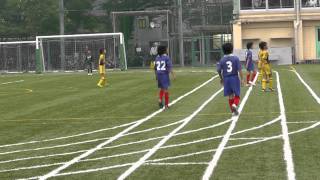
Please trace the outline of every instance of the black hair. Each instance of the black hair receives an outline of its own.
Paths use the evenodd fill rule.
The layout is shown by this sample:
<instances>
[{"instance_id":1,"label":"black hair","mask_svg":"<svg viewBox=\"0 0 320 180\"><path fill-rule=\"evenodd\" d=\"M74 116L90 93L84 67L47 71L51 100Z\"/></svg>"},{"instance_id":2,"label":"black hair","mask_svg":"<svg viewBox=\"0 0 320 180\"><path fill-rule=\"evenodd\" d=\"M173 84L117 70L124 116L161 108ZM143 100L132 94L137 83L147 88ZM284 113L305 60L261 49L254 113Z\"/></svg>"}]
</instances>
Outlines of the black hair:
<instances>
[{"instance_id":1,"label":"black hair","mask_svg":"<svg viewBox=\"0 0 320 180\"><path fill-rule=\"evenodd\" d=\"M100 54L103 54L104 52L104 48L100 48L99 51Z\"/></svg>"},{"instance_id":2,"label":"black hair","mask_svg":"<svg viewBox=\"0 0 320 180\"><path fill-rule=\"evenodd\" d=\"M158 51L158 55L160 55L160 56L167 53L167 47L165 46L158 46L157 51Z\"/></svg>"},{"instance_id":3,"label":"black hair","mask_svg":"<svg viewBox=\"0 0 320 180\"><path fill-rule=\"evenodd\" d=\"M247 49L249 50L250 48L251 50L253 46L253 42L248 42L247 45Z\"/></svg>"},{"instance_id":4,"label":"black hair","mask_svg":"<svg viewBox=\"0 0 320 180\"><path fill-rule=\"evenodd\" d=\"M224 45L223 43L222 50L223 48L223 53L226 55L234 53L233 52L233 44L231 43L225 43Z\"/></svg>"},{"instance_id":5,"label":"black hair","mask_svg":"<svg viewBox=\"0 0 320 180\"><path fill-rule=\"evenodd\" d=\"M259 47L262 51L267 45L267 43L263 41L259 43Z\"/></svg>"}]
</instances>

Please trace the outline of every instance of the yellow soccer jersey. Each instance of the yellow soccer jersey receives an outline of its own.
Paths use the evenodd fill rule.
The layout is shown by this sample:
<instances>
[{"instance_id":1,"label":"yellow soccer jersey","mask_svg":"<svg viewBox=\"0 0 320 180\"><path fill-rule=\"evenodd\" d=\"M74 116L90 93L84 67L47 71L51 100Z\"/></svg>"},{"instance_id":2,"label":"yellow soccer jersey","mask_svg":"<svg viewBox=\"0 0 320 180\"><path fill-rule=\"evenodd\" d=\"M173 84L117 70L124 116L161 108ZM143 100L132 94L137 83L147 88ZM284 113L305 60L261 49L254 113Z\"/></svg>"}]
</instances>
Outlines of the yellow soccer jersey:
<instances>
[{"instance_id":1,"label":"yellow soccer jersey","mask_svg":"<svg viewBox=\"0 0 320 180\"><path fill-rule=\"evenodd\" d=\"M269 64L269 52L265 50L261 50L259 53L259 59L261 62L261 63L265 64Z\"/></svg>"},{"instance_id":2,"label":"yellow soccer jersey","mask_svg":"<svg viewBox=\"0 0 320 180\"><path fill-rule=\"evenodd\" d=\"M100 74L104 74L105 72L105 60L106 62L105 55L103 54L101 54L99 58L99 72Z\"/></svg>"}]
</instances>

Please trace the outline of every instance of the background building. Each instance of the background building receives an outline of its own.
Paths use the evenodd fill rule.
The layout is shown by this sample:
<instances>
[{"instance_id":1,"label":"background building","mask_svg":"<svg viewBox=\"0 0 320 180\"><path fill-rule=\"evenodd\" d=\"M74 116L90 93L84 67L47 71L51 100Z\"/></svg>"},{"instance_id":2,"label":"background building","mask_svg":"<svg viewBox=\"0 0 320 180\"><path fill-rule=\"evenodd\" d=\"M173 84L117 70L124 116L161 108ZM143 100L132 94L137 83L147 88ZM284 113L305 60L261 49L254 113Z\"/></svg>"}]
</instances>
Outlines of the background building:
<instances>
[{"instance_id":1,"label":"background building","mask_svg":"<svg viewBox=\"0 0 320 180\"><path fill-rule=\"evenodd\" d=\"M274 49L273 58L275 60L283 61L281 55L286 54L281 51L276 52L277 49L281 48L292 49L293 62L297 61L314 60L320 58L320 1L316 0L245 0L247 1L234 0L234 14L235 20L233 24L233 38L236 49L240 49L245 48L245 44L250 41L254 42L255 48L261 40L268 42L270 47ZM286 64L289 62L282 62L278 64Z\"/></svg>"}]
</instances>

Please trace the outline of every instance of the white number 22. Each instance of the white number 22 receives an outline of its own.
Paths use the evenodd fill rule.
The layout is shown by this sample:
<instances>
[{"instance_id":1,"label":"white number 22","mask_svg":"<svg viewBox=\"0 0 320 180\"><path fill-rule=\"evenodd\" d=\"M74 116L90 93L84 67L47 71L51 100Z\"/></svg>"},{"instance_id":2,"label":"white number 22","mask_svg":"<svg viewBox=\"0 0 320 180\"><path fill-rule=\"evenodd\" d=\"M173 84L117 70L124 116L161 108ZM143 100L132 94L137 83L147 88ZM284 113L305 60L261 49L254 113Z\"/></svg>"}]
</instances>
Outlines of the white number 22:
<instances>
[{"instance_id":1,"label":"white number 22","mask_svg":"<svg viewBox=\"0 0 320 180\"><path fill-rule=\"evenodd\" d=\"M232 62L231 61L227 61L226 63L228 67L227 70L228 73L232 72L233 68L232 66Z\"/></svg>"},{"instance_id":2,"label":"white number 22","mask_svg":"<svg viewBox=\"0 0 320 180\"><path fill-rule=\"evenodd\" d=\"M164 61L158 61L156 62L157 68L157 70L160 71L165 71L166 69L166 62Z\"/></svg>"}]
</instances>

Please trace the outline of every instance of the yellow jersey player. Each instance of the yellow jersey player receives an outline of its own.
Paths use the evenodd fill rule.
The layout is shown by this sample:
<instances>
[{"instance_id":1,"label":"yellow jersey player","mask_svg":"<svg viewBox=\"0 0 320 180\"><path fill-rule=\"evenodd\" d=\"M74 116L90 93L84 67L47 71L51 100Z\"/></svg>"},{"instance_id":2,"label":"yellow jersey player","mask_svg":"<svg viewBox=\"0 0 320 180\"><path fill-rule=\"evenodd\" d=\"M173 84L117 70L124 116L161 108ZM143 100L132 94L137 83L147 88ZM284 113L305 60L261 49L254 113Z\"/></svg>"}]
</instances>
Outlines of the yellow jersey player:
<instances>
[{"instance_id":1,"label":"yellow jersey player","mask_svg":"<svg viewBox=\"0 0 320 180\"><path fill-rule=\"evenodd\" d=\"M260 50L259 55L260 62L261 66L262 78L262 90L266 93L267 83L269 83L269 89L270 91L274 91L273 86L273 80L272 75L271 64L269 59L269 55L267 43L265 42L261 42L259 45Z\"/></svg>"},{"instance_id":2,"label":"yellow jersey player","mask_svg":"<svg viewBox=\"0 0 320 180\"><path fill-rule=\"evenodd\" d=\"M103 87L106 85L105 68L106 60L105 56L106 54L106 50L102 48L102 49L99 50L99 69L100 79L97 85L102 88Z\"/></svg>"}]
</instances>

